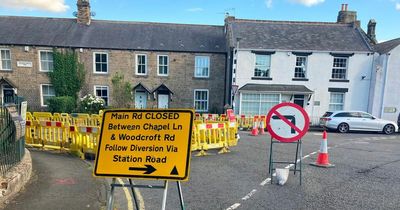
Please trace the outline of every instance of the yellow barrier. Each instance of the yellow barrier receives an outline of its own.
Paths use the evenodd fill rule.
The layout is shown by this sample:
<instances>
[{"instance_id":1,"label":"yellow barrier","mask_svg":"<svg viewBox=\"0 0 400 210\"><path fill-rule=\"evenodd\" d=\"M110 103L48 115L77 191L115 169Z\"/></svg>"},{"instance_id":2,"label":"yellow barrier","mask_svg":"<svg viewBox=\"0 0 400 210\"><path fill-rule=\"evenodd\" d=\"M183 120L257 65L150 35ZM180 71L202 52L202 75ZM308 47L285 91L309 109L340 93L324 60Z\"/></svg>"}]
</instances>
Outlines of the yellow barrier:
<instances>
[{"instance_id":1,"label":"yellow barrier","mask_svg":"<svg viewBox=\"0 0 400 210\"><path fill-rule=\"evenodd\" d=\"M95 155L97 151L97 145L99 138L102 115L91 114L93 115L75 113L71 114L63 113L56 113L52 114L47 112L35 112L32 114L28 112L26 124L26 144L36 147L52 149L67 150L78 155L79 157L84 158L86 153ZM192 140L191 151L199 151L199 155L206 155L206 151L210 149L219 149L219 153L229 152L229 147L237 145L238 139L238 123L235 122L235 119L227 121L227 115L203 115L207 118L202 118L200 114L196 114L196 120L194 120L192 131ZM203 121L209 121L206 123Z\"/></svg>"},{"instance_id":2,"label":"yellow barrier","mask_svg":"<svg viewBox=\"0 0 400 210\"><path fill-rule=\"evenodd\" d=\"M91 154L95 155L97 150L97 143L99 139L100 132L100 128L96 126L79 126L78 129L79 134L82 144L82 152L86 154Z\"/></svg>"},{"instance_id":3,"label":"yellow barrier","mask_svg":"<svg viewBox=\"0 0 400 210\"><path fill-rule=\"evenodd\" d=\"M220 149L219 154L229 152L227 133L227 129L226 128L225 123L208 123L206 124L198 124L197 126L198 138L198 142L200 153L199 151L198 156L202 156L207 155L206 151L210 149Z\"/></svg>"},{"instance_id":4,"label":"yellow barrier","mask_svg":"<svg viewBox=\"0 0 400 210\"><path fill-rule=\"evenodd\" d=\"M61 149L65 148L64 145L66 138L66 133L63 122L58 121L39 121L40 126L39 133L39 137L40 143L44 146L42 147L53 149L57 149L61 150Z\"/></svg>"}]
</instances>

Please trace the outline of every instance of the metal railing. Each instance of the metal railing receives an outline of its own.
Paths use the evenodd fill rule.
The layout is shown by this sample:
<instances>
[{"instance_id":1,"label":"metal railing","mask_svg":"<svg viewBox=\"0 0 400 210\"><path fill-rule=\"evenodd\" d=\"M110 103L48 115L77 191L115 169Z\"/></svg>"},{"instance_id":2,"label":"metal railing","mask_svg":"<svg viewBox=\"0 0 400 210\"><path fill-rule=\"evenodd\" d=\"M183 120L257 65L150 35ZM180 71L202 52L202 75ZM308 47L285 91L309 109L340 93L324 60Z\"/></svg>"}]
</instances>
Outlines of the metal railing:
<instances>
[{"instance_id":1,"label":"metal railing","mask_svg":"<svg viewBox=\"0 0 400 210\"><path fill-rule=\"evenodd\" d=\"M20 162L24 156L25 152L24 148L25 144L24 135L19 139L16 138L16 127L13 119L11 115L7 109L3 105L0 109L0 176L4 176L8 170L9 170Z\"/></svg>"}]
</instances>

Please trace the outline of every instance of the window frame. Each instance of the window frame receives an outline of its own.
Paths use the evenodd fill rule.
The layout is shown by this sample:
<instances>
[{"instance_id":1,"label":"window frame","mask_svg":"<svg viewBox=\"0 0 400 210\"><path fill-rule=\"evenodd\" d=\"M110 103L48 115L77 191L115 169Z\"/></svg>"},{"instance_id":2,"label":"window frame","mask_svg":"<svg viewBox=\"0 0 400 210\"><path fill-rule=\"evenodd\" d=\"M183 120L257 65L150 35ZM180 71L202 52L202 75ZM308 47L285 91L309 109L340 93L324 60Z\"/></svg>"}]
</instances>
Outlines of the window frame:
<instances>
[{"instance_id":1,"label":"window frame","mask_svg":"<svg viewBox=\"0 0 400 210\"><path fill-rule=\"evenodd\" d=\"M99 97L105 99L101 96L97 96L97 92L96 94L97 88L106 88L107 92L107 100L105 100L105 107L109 106L109 99L110 97L109 86L105 85L95 85L93 86L94 88L94 96Z\"/></svg>"},{"instance_id":2,"label":"window frame","mask_svg":"<svg viewBox=\"0 0 400 210\"><path fill-rule=\"evenodd\" d=\"M258 113L255 115L264 115L267 113L263 113L261 109L262 105L262 103L274 103L278 104L281 103L282 99L282 94L278 93L254 92L243 92L245 93L240 93L240 106L239 110L240 114L243 114L243 102L252 103L258 103ZM262 100L262 95L278 95L278 101L271 101L263 99ZM244 95L246 95L247 94L251 94L258 95L258 100L250 99L244 99Z\"/></svg>"},{"instance_id":3,"label":"window frame","mask_svg":"<svg viewBox=\"0 0 400 210\"><path fill-rule=\"evenodd\" d=\"M147 54L136 54L135 57L136 61L135 59L135 69L136 67L135 74L138 75L147 75L148 73L148 65ZM140 73L138 72L139 68L139 62L138 64L139 58L138 60L139 56L143 56L145 57L144 62L145 60L144 68L145 66L145 73ZM143 65L142 63L141 65Z\"/></svg>"},{"instance_id":4,"label":"window frame","mask_svg":"<svg viewBox=\"0 0 400 210\"><path fill-rule=\"evenodd\" d=\"M96 74L108 74L109 72L109 57L108 52L103 52L95 51L97 52L93 52L93 73ZM96 56L97 54L101 55L105 54L106 55L106 59L107 71L105 72L101 71L97 71L96 66ZM102 63L104 62L100 61L100 65L104 64Z\"/></svg>"},{"instance_id":5,"label":"window frame","mask_svg":"<svg viewBox=\"0 0 400 210\"><path fill-rule=\"evenodd\" d=\"M40 84L40 93L41 107L47 107L49 106L45 104L45 101L43 97L44 97L43 90L43 86L50 86L54 88L55 87L51 84ZM53 97L54 97L57 95L55 93L54 95ZM45 96L50 96L50 97L53 95L47 95ZM55 91L54 89L54 94L55 92Z\"/></svg>"},{"instance_id":6,"label":"window frame","mask_svg":"<svg viewBox=\"0 0 400 210\"><path fill-rule=\"evenodd\" d=\"M209 108L209 90L207 89L194 89L193 94L194 92L193 100L194 98L193 102L193 106L196 112L208 112ZM206 101L207 105L206 103L206 110L202 110L196 109L196 101L200 101L201 102ZM205 101L204 99L196 100L196 92L207 92L207 98Z\"/></svg>"},{"instance_id":7,"label":"window frame","mask_svg":"<svg viewBox=\"0 0 400 210\"><path fill-rule=\"evenodd\" d=\"M209 78L210 76L210 70L211 72L210 66L211 60L210 56L202 55L197 55L195 56L194 69L194 77L197 78ZM198 66L197 65L197 59L200 58L198 59L202 58L206 58L208 62L207 63L207 75L197 75L197 69L201 68Z\"/></svg>"},{"instance_id":8,"label":"window frame","mask_svg":"<svg viewBox=\"0 0 400 210\"><path fill-rule=\"evenodd\" d=\"M336 111L342 111L344 110L345 102L345 93L341 92L330 92L329 102L328 106L328 110L333 112ZM342 95L342 103L333 103L331 102L332 98L332 96L333 94ZM341 105L342 107L343 108L339 110L335 109L333 109L335 110L331 109L331 105Z\"/></svg>"},{"instance_id":9,"label":"window frame","mask_svg":"<svg viewBox=\"0 0 400 210\"><path fill-rule=\"evenodd\" d=\"M11 50L6 48L0 48L0 70L3 71L12 71L12 59ZM1 56L2 56L2 51L7 51L9 52L10 60L9 58L10 64L10 69L3 69L3 60Z\"/></svg>"},{"instance_id":10,"label":"window frame","mask_svg":"<svg viewBox=\"0 0 400 210\"><path fill-rule=\"evenodd\" d=\"M160 76L168 76L169 74L169 56L167 55L157 55L157 75ZM160 57L166 57L167 59L167 64L163 64L162 66L167 68L167 69L166 73L161 74L160 72L160 68L161 66L159 60L160 62Z\"/></svg>"},{"instance_id":11,"label":"window frame","mask_svg":"<svg viewBox=\"0 0 400 210\"><path fill-rule=\"evenodd\" d=\"M292 78L299 79L307 79L307 74L308 60L308 56L298 55L297 54L295 62L294 77ZM298 66L297 64L298 60L297 59L300 58L304 58L305 60L305 65L303 66ZM304 77L301 77L295 75L300 74L303 73L304 75ZM299 73L296 70L298 69L302 69L304 71Z\"/></svg>"},{"instance_id":12,"label":"window frame","mask_svg":"<svg viewBox=\"0 0 400 210\"><path fill-rule=\"evenodd\" d=\"M334 56L333 59L331 75L331 79L336 80L347 80L348 68L349 61L349 57ZM346 61L345 64L347 66L343 67L335 67L335 59L344 59ZM334 73L335 69L336 71L340 70L344 70L344 73ZM344 78L336 77L333 76L336 75L341 75L344 74Z\"/></svg>"},{"instance_id":13,"label":"window frame","mask_svg":"<svg viewBox=\"0 0 400 210\"><path fill-rule=\"evenodd\" d=\"M52 70L43 70L42 65L42 58L41 60L42 55L41 54L42 52L51 53L53 54L53 61L52 59L53 67L53 71L54 69L54 55L52 50L38 50L39 56L39 71L42 72L52 72ZM47 61L49 61L48 59Z\"/></svg>"},{"instance_id":14,"label":"window frame","mask_svg":"<svg viewBox=\"0 0 400 210\"><path fill-rule=\"evenodd\" d=\"M253 73L253 77L256 78L271 78L271 68L272 58L271 54L260 54L254 53L254 60L253 65L254 63ZM269 66L267 65L265 65L267 73L267 75L265 76L256 76L256 70L257 66L265 66L263 65L257 65L257 57L259 56L263 56L269 58Z\"/></svg>"}]
</instances>

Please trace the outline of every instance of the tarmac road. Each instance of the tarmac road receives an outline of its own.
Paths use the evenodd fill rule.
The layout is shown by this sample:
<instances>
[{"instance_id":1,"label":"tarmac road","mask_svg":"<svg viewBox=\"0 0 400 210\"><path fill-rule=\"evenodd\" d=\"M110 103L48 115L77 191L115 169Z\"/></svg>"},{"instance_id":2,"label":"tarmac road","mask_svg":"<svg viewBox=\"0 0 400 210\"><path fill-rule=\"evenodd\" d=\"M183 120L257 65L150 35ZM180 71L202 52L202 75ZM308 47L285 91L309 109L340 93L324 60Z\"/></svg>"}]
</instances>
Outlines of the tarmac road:
<instances>
[{"instance_id":1,"label":"tarmac road","mask_svg":"<svg viewBox=\"0 0 400 210\"><path fill-rule=\"evenodd\" d=\"M309 132L303 139L303 183L299 186L299 174L290 174L289 179L285 185L269 184L268 165L269 157L270 139L268 135L253 137L246 131L241 131L239 144L226 154L217 154L217 151L210 151L210 155L201 157L192 156L189 181L181 183L186 209L199 210L225 210L242 209L249 210L282 209L400 209L400 135L387 135L372 133L352 133L346 134L328 133L328 141L330 161L337 167L328 169L315 167L308 165L316 160L322 137L321 132ZM34 176L23 192L6 207L7 210L66 209L104 209L105 201L105 190L110 187L104 182L112 179L92 178L92 167L87 162L63 153L31 150L33 161ZM161 209L163 194L163 190L157 189L142 189L137 189L140 208L148 210ZM135 209L129 188L117 188L115 195L115 209ZM295 160L295 144L279 144L273 146L275 160ZM176 182L169 182L166 209L180 209L179 199L177 191ZM134 180L135 184L162 185L164 181L154 181ZM126 179L118 179L118 181L126 181Z\"/></svg>"},{"instance_id":2,"label":"tarmac road","mask_svg":"<svg viewBox=\"0 0 400 210\"><path fill-rule=\"evenodd\" d=\"M199 210L220 209L249 209L253 210L278 209L398 209L400 205L400 182L399 176L400 170L400 136L396 134L390 136L373 133L354 133L346 134L328 133L328 141L330 160L337 167L328 169L311 166L308 163L315 162L321 141L322 136L320 132L309 132L303 139L303 167L303 183L299 186L299 175L290 174L288 182L283 186L268 183L268 166L270 141L268 135L255 137L249 136L247 132L240 132L241 139L238 146L233 148L231 153L218 155L214 154L203 157L193 157L191 164L190 180L182 184L184 200L187 209ZM140 194L143 198L144 206L140 209L161 209L161 203L163 195L163 190L140 189ZM280 144L273 147L276 160L293 160L295 156L295 145ZM175 182L170 182L167 203L167 209L180 209ZM154 184L154 181L139 181L135 184Z\"/></svg>"},{"instance_id":3,"label":"tarmac road","mask_svg":"<svg viewBox=\"0 0 400 210\"><path fill-rule=\"evenodd\" d=\"M78 158L65 153L61 153L57 151L42 151L35 149L29 149L31 153L33 168L33 173L30 181L14 200L12 200L5 208L5 210L68 210L73 210L88 209L98 210L105 206L106 195L105 191L107 186L103 180L93 179L91 165L84 161Z\"/></svg>"}]
</instances>

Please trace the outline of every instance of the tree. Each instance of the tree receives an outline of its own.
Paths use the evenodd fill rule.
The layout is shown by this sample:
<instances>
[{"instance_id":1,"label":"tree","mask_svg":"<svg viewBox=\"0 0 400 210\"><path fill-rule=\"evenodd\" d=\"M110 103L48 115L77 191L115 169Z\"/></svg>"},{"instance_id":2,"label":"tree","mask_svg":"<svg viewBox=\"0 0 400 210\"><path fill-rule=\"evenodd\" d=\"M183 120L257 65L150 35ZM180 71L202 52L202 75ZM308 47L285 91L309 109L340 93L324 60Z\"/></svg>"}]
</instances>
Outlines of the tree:
<instances>
[{"instance_id":1,"label":"tree","mask_svg":"<svg viewBox=\"0 0 400 210\"><path fill-rule=\"evenodd\" d=\"M128 82L124 80L124 75L120 74L118 72L113 76L112 81L112 90L113 106L117 108L129 108L131 104L132 98L132 93L131 95L132 88L131 84Z\"/></svg>"}]
</instances>

